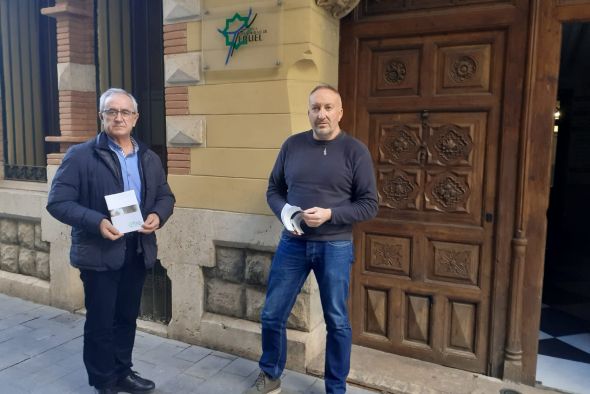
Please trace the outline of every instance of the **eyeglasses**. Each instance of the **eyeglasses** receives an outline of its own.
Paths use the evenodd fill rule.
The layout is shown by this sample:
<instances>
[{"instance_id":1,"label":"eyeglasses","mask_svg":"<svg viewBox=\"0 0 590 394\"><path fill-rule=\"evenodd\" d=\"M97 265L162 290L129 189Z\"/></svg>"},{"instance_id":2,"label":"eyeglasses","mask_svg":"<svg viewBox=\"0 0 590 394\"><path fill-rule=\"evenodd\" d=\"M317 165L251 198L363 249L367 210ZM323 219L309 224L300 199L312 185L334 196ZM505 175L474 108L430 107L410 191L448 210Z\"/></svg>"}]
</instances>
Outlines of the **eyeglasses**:
<instances>
[{"instance_id":1,"label":"eyeglasses","mask_svg":"<svg viewBox=\"0 0 590 394\"><path fill-rule=\"evenodd\" d=\"M128 119L132 117L132 116L136 114L137 113L132 111L126 110L122 110L108 109L102 112L106 117L110 119L114 119L120 114L124 119Z\"/></svg>"}]
</instances>

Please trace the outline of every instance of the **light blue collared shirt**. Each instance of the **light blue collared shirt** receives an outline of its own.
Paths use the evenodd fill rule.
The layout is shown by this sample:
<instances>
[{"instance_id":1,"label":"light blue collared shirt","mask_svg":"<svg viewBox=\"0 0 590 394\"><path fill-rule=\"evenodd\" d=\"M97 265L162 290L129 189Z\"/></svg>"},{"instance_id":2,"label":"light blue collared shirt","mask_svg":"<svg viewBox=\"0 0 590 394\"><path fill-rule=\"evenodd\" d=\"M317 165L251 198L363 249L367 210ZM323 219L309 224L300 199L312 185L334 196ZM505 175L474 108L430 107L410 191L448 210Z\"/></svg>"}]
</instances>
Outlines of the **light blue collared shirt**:
<instances>
[{"instance_id":1,"label":"light blue collared shirt","mask_svg":"<svg viewBox=\"0 0 590 394\"><path fill-rule=\"evenodd\" d=\"M107 135L109 148L116 153L120 164L124 186L124 191L134 190L139 204L141 207L141 179L139 169L138 151L139 147L136 141L132 137L131 139L133 146L133 152L126 156L123 150L111 137Z\"/></svg>"}]
</instances>

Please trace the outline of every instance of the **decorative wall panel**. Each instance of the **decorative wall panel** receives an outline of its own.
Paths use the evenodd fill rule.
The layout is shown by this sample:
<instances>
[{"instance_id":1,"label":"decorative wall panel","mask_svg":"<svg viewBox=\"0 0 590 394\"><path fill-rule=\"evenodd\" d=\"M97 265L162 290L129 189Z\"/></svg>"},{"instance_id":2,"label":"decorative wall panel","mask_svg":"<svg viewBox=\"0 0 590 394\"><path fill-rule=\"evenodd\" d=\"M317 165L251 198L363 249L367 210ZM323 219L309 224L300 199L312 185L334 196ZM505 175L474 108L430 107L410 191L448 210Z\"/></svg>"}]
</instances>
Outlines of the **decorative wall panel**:
<instances>
[{"instance_id":1,"label":"decorative wall panel","mask_svg":"<svg viewBox=\"0 0 590 394\"><path fill-rule=\"evenodd\" d=\"M455 46L439 48L438 59L439 57L439 63L437 75L437 94L443 94L472 93L481 92L488 92L490 88L490 78L491 44L483 44L481 45Z\"/></svg>"},{"instance_id":2,"label":"decorative wall panel","mask_svg":"<svg viewBox=\"0 0 590 394\"><path fill-rule=\"evenodd\" d=\"M375 234L366 234L366 270L404 276L410 276L411 251L412 243L410 238L374 235Z\"/></svg>"},{"instance_id":3,"label":"decorative wall panel","mask_svg":"<svg viewBox=\"0 0 590 394\"><path fill-rule=\"evenodd\" d=\"M389 308L388 295L387 291L380 289L374 289L366 288L366 306L365 311L367 311L365 318L365 332L374 334L386 337L388 329L388 312Z\"/></svg>"},{"instance_id":4,"label":"decorative wall panel","mask_svg":"<svg viewBox=\"0 0 590 394\"><path fill-rule=\"evenodd\" d=\"M480 260L480 249L479 245L465 244L436 241L429 241L429 265L430 263L428 278L432 280L444 282L466 284L476 286L478 285L478 279Z\"/></svg>"},{"instance_id":5,"label":"decorative wall panel","mask_svg":"<svg viewBox=\"0 0 590 394\"><path fill-rule=\"evenodd\" d=\"M419 204L421 185L421 175L419 171L409 169L405 171L390 169L378 170L378 196L380 205L395 209L403 209L416 210L420 204Z\"/></svg>"},{"instance_id":6,"label":"decorative wall panel","mask_svg":"<svg viewBox=\"0 0 590 394\"><path fill-rule=\"evenodd\" d=\"M469 212L468 208L469 204L469 199L471 192L471 183L469 180L469 174L462 174L455 172L446 171L441 173L428 173L426 178L425 199L425 209L428 210L444 212Z\"/></svg>"},{"instance_id":7,"label":"decorative wall panel","mask_svg":"<svg viewBox=\"0 0 590 394\"><path fill-rule=\"evenodd\" d=\"M404 124L400 123L382 127L380 131L381 135L379 147L379 160L381 163L400 164L418 164L420 159L419 154L421 150L420 129L420 125Z\"/></svg>"},{"instance_id":8,"label":"decorative wall panel","mask_svg":"<svg viewBox=\"0 0 590 394\"><path fill-rule=\"evenodd\" d=\"M430 343L431 305L431 299L427 296L406 294L406 306L405 311L406 315L404 319L406 323L404 331L404 340L407 340L421 343L427 345Z\"/></svg>"},{"instance_id":9,"label":"decorative wall panel","mask_svg":"<svg viewBox=\"0 0 590 394\"><path fill-rule=\"evenodd\" d=\"M460 351L466 351L470 353L475 353L476 312L477 308L476 305L462 302L452 301L449 304L450 317L449 315L448 346L448 350L454 349Z\"/></svg>"},{"instance_id":10,"label":"decorative wall panel","mask_svg":"<svg viewBox=\"0 0 590 394\"><path fill-rule=\"evenodd\" d=\"M436 127L432 127L430 136L428 138L428 142L429 162L433 164L444 166L449 165L471 165L471 154L473 150L473 143L470 127L451 124L447 124Z\"/></svg>"},{"instance_id":11,"label":"decorative wall panel","mask_svg":"<svg viewBox=\"0 0 590 394\"><path fill-rule=\"evenodd\" d=\"M374 52L372 79L372 95L379 96L385 95L390 96L417 95L419 91L420 78L419 77L420 57L421 51L419 47L414 49L404 49L379 52Z\"/></svg>"}]
</instances>

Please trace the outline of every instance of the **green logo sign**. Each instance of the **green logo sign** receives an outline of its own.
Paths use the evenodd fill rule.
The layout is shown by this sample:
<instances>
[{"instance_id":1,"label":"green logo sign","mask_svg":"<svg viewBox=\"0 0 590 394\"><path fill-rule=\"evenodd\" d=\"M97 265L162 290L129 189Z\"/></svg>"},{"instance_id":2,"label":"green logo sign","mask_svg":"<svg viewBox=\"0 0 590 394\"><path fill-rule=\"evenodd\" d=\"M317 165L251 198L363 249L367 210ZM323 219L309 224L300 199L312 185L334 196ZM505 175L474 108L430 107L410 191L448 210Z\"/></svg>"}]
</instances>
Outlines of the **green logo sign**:
<instances>
[{"instance_id":1,"label":"green logo sign","mask_svg":"<svg viewBox=\"0 0 590 394\"><path fill-rule=\"evenodd\" d=\"M250 8L247 15L243 16L236 12L232 17L225 20L225 25L223 29L217 28L218 32L224 36L225 40L225 44L228 48L228 52L226 57L225 64L226 66L228 64L235 51L251 42L262 41L263 35L267 33L267 29L258 29L252 26L258 14L253 14L252 8Z\"/></svg>"}]
</instances>

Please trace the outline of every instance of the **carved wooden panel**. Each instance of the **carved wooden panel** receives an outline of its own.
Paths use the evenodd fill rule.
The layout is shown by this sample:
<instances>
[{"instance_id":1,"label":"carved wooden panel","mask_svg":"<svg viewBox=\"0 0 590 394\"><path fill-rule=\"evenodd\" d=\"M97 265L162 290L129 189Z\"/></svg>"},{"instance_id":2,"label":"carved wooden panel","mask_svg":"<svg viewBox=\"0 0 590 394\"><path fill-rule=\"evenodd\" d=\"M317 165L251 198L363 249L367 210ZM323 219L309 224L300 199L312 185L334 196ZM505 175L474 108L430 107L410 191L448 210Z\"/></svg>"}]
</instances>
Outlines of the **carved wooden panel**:
<instances>
[{"instance_id":1,"label":"carved wooden panel","mask_svg":"<svg viewBox=\"0 0 590 394\"><path fill-rule=\"evenodd\" d=\"M490 89L491 51L491 44L483 44L479 45L473 45L441 47L438 54L439 62L437 74L437 94L443 94L472 93L481 92L488 92Z\"/></svg>"},{"instance_id":2,"label":"carved wooden panel","mask_svg":"<svg viewBox=\"0 0 590 394\"><path fill-rule=\"evenodd\" d=\"M502 111L498 108L506 100L503 81L505 44L508 40L506 30L493 31L464 29L454 32L432 33L434 19L444 14L448 20L454 19L444 12L415 13L406 18L425 21L425 34L410 34L405 30L399 30L396 35L388 36L385 27L388 17L379 17L378 36L371 36L365 22L355 25L359 30L348 31L356 40L344 67L355 70L355 74L345 73L340 78L353 103L348 127L369 148L375 168L380 212L376 219L355 225L354 237L357 255L352 286L353 338L355 343L406 356L485 373L488 363L488 330L494 255L495 223L484 220L488 212L496 214L498 168L500 136L502 132ZM421 29L402 17L392 17L391 29L395 30L398 22L413 31ZM407 85L409 59L417 59L418 76ZM476 64L461 63L462 56L470 56ZM403 6L418 6L417 2L404 1ZM384 76L389 64L391 73L389 82ZM467 15L482 7L469 7Z\"/></svg>"},{"instance_id":3,"label":"carved wooden panel","mask_svg":"<svg viewBox=\"0 0 590 394\"><path fill-rule=\"evenodd\" d=\"M428 279L435 281L446 282L450 284L454 284L459 283L468 285L477 286L480 262L480 249L479 245L457 243L453 242L431 241L430 240L429 255Z\"/></svg>"},{"instance_id":4,"label":"carved wooden panel","mask_svg":"<svg viewBox=\"0 0 590 394\"><path fill-rule=\"evenodd\" d=\"M425 209L430 210L444 212L464 212L469 213L469 200L471 192L471 183L468 173L462 173L447 171L442 172L427 172L425 195Z\"/></svg>"},{"instance_id":5,"label":"carved wooden panel","mask_svg":"<svg viewBox=\"0 0 590 394\"><path fill-rule=\"evenodd\" d=\"M461 213L469 216L471 221L479 222L482 216L481 210L482 185L483 179L487 113L429 113L375 115L371 124L371 136L378 155L377 168L378 193L380 206L398 211L414 211L422 214L435 213ZM379 215L388 215L387 211L381 211Z\"/></svg>"},{"instance_id":6,"label":"carved wooden panel","mask_svg":"<svg viewBox=\"0 0 590 394\"><path fill-rule=\"evenodd\" d=\"M400 164L419 164L421 149L421 132L419 124L409 124L396 123L383 126L380 131L379 154L379 160L381 163Z\"/></svg>"},{"instance_id":7,"label":"carved wooden panel","mask_svg":"<svg viewBox=\"0 0 590 394\"><path fill-rule=\"evenodd\" d=\"M422 184L421 173L415 170L409 169L405 171L391 168L387 168L378 170L378 175L377 179L378 185L378 193L379 205L394 209L416 210L420 205Z\"/></svg>"},{"instance_id":8,"label":"carved wooden panel","mask_svg":"<svg viewBox=\"0 0 590 394\"><path fill-rule=\"evenodd\" d=\"M386 13L405 12L414 10L438 8L454 7L460 4L487 4L511 2L511 0L363 0L359 6L360 8L360 17L364 16L377 15Z\"/></svg>"},{"instance_id":9,"label":"carved wooden panel","mask_svg":"<svg viewBox=\"0 0 590 394\"><path fill-rule=\"evenodd\" d=\"M372 234L366 234L366 242L367 246L366 251L365 270L372 271L409 277L410 272L411 252L411 239L407 238L388 236L383 236Z\"/></svg>"},{"instance_id":10,"label":"carved wooden panel","mask_svg":"<svg viewBox=\"0 0 590 394\"><path fill-rule=\"evenodd\" d=\"M429 155L428 159L430 163L443 166L450 165L472 165L473 139L472 135L474 130L466 125L446 124L438 127L432 127L429 134L427 146Z\"/></svg>"},{"instance_id":11,"label":"carved wooden panel","mask_svg":"<svg viewBox=\"0 0 590 394\"><path fill-rule=\"evenodd\" d=\"M366 306L364 310L366 311L365 318L365 323L364 331L368 333L374 334L386 337L388 332L388 315L389 307L388 292L381 289L366 288Z\"/></svg>"},{"instance_id":12,"label":"carved wooden panel","mask_svg":"<svg viewBox=\"0 0 590 394\"><path fill-rule=\"evenodd\" d=\"M404 340L421 343L427 346L430 342L430 338L431 332L430 328L431 322L431 302L429 297L420 295L406 294L405 316L402 317L405 322L404 333Z\"/></svg>"},{"instance_id":13,"label":"carved wooden panel","mask_svg":"<svg viewBox=\"0 0 590 394\"><path fill-rule=\"evenodd\" d=\"M474 304L455 301L450 301L448 306L449 312L448 326L447 351L455 351L475 353L476 323L476 316L477 306Z\"/></svg>"},{"instance_id":14,"label":"carved wooden panel","mask_svg":"<svg viewBox=\"0 0 590 394\"><path fill-rule=\"evenodd\" d=\"M421 48L405 49L381 51L374 53L372 77L372 95L377 96L381 96L385 95L392 96L415 95L419 92L420 75L419 71Z\"/></svg>"}]
</instances>

